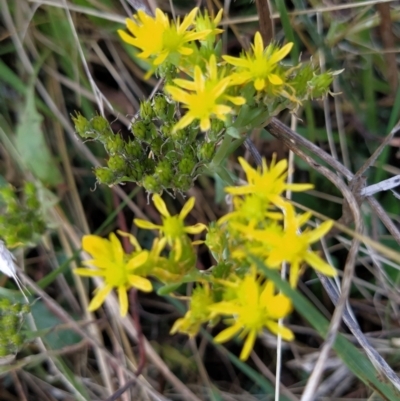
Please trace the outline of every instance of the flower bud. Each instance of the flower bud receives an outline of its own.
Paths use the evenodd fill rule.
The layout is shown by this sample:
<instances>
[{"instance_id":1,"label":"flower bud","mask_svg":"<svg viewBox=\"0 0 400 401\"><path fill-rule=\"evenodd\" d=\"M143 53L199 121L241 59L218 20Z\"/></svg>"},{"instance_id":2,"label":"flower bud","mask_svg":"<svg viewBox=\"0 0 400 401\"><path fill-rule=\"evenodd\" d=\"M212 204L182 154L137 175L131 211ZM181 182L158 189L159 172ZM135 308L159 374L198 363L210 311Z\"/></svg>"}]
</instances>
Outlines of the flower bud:
<instances>
[{"instance_id":1,"label":"flower bud","mask_svg":"<svg viewBox=\"0 0 400 401\"><path fill-rule=\"evenodd\" d=\"M203 143L199 145L197 153L198 160L201 162L210 162L212 159L215 153L215 143L213 142L203 142Z\"/></svg>"},{"instance_id":2,"label":"flower bud","mask_svg":"<svg viewBox=\"0 0 400 401\"><path fill-rule=\"evenodd\" d=\"M327 72L319 75L314 75L312 79L308 82L308 90L311 96L311 98L318 98L322 97L326 95L333 80L333 76L331 72Z\"/></svg>"},{"instance_id":3,"label":"flower bud","mask_svg":"<svg viewBox=\"0 0 400 401\"><path fill-rule=\"evenodd\" d=\"M117 153L121 153L124 149L125 145L125 143L121 136L117 134L107 138L105 142L105 148L107 152L111 155L113 155Z\"/></svg>"},{"instance_id":4,"label":"flower bud","mask_svg":"<svg viewBox=\"0 0 400 401\"><path fill-rule=\"evenodd\" d=\"M173 122L166 122L161 125L160 130L163 136L167 137L171 137L172 135L173 127L175 124L174 120Z\"/></svg>"},{"instance_id":5,"label":"flower bud","mask_svg":"<svg viewBox=\"0 0 400 401\"><path fill-rule=\"evenodd\" d=\"M158 132L157 128L154 123L149 123L147 126L147 138L149 142L154 139L158 137Z\"/></svg>"},{"instance_id":6,"label":"flower bud","mask_svg":"<svg viewBox=\"0 0 400 401\"><path fill-rule=\"evenodd\" d=\"M132 162L131 162L129 167L127 176L136 182L138 182L142 180L145 170L145 166L142 162L138 161L134 161Z\"/></svg>"},{"instance_id":7,"label":"flower bud","mask_svg":"<svg viewBox=\"0 0 400 401\"><path fill-rule=\"evenodd\" d=\"M162 188L158 181L154 176L150 175L146 175L143 180L143 186L148 192L153 193L158 193L160 192Z\"/></svg>"},{"instance_id":8,"label":"flower bud","mask_svg":"<svg viewBox=\"0 0 400 401\"><path fill-rule=\"evenodd\" d=\"M1 300L0 298L0 312L3 313L5 312L3 311L9 311L11 306L12 305L10 300L6 298L2 298Z\"/></svg>"},{"instance_id":9,"label":"flower bud","mask_svg":"<svg viewBox=\"0 0 400 401\"><path fill-rule=\"evenodd\" d=\"M180 173L185 174L192 174L192 172L196 164L196 162L193 157L185 157L179 162L178 167Z\"/></svg>"},{"instance_id":10,"label":"flower bud","mask_svg":"<svg viewBox=\"0 0 400 401\"><path fill-rule=\"evenodd\" d=\"M107 163L108 167L112 170L117 173L124 173L126 170L126 161L123 156L116 154L118 155L115 155L111 156Z\"/></svg>"},{"instance_id":11,"label":"flower bud","mask_svg":"<svg viewBox=\"0 0 400 401\"><path fill-rule=\"evenodd\" d=\"M157 118L161 120L165 120L167 117L169 104L166 99L165 96L161 95L156 95L153 102L153 106L154 112Z\"/></svg>"},{"instance_id":12,"label":"flower bud","mask_svg":"<svg viewBox=\"0 0 400 401\"><path fill-rule=\"evenodd\" d=\"M26 314L26 313L30 313L31 312L31 308L29 304L22 304L21 309L21 313Z\"/></svg>"},{"instance_id":13,"label":"flower bud","mask_svg":"<svg viewBox=\"0 0 400 401\"><path fill-rule=\"evenodd\" d=\"M131 126L131 131L134 136L140 140L145 140L147 136L147 129L146 124L142 121L135 121Z\"/></svg>"},{"instance_id":14,"label":"flower bud","mask_svg":"<svg viewBox=\"0 0 400 401\"><path fill-rule=\"evenodd\" d=\"M135 159L142 159L145 155L146 152L142 145L137 141L130 141L125 143L125 151L126 155Z\"/></svg>"},{"instance_id":15,"label":"flower bud","mask_svg":"<svg viewBox=\"0 0 400 401\"><path fill-rule=\"evenodd\" d=\"M13 333L15 334L10 335L10 342L14 347L18 348L22 346L24 342L24 338L23 338L22 334L18 333Z\"/></svg>"},{"instance_id":16,"label":"flower bud","mask_svg":"<svg viewBox=\"0 0 400 401\"><path fill-rule=\"evenodd\" d=\"M97 131L97 132L101 133L109 128L109 124L107 120L103 117L98 115L91 119L90 124L93 130Z\"/></svg>"},{"instance_id":17,"label":"flower bud","mask_svg":"<svg viewBox=\"0 0 400 401\"><path fill-rule=\"evenodd\" d=\"M157 177L159 182L164 186L168 186L171 181L173 177L174 173L170 164L167 160L161 160L157 165L155 169L155 174Z\"/></svg>"},{"instance_id":18,"label":"flower bud","mask_svg":"<svg viewBox=\"0 0 400 401\"><path fill-rule=\"evenodd\" d=\"M40 203L37 196L37 192L36 188L34 184L30 182L26 182L24 185L25 204L28 209L36 211L40 208Z\"/></svg>"},{"instance_id":19,"label":"flower bud","mask_svg":"<svg viewBox=\"0 0 400 401\"><path fill-rule=\"evenodd\" d=\"M150 144L151 151L157 156L159 156L161 153L161 149L164 142L162 138L161 137L157 137L153 139Z\"/></svg>"},{"instance_id":20,"label":"flower bud","mask_svg":"<svg viewBox=\"0 0 400 401\"><path fill-rule=\"evenodd\" d=\"M104 117L100 116L96 116L91 119L90 123L93 131L98 135L96 139L101 140L99 141L104 141L109 137L113 135L113 133L110 127L109 123Z\"/></svg>"},{"instance_id":21,"label":"flower bud","mask_svg":"<svg viewBox=\"0 0 400 401\"><path fill-rule=\"evenodd\" d=\"M191 176L187 175L176 175L173 180L173 187L178 190L184 192L188 191L192 186L193 184L193 179Z\"/></svg>"},{"instance_id":22,"label":"flower bud","mask_svg":"<svg viewBox=\"0 0 400 401\"><path fill-rule=\"evenodd\" d=\"M215 118L211 120L211 126L209 131L208 136L211 141L215 141L218 139L218 135L225 127L225 126L224 122L218 119Z\"/></svg>"},{"instance_id":23,"label":"flower bud","mask_svg":"<svg viewBox=\"0 0 400 401\"><path fill-rule=\"evenodd\" d=\"M152 158L147 158L143 161L142 165L143 164L145 171L148 174L153 174L155 170L156 164L155 160Z\"/></svg>"},{"instance_id":24,"label":"flower bud","mask_svg":"<svg viewBox=\"0 0 400 401\"><path fill-rule=\"evenodd\" d=\"M149 100L145 100L145 101L140 102L140 115L141 119L145 122L150 122L154 116L154 112L150 101Z\"/></svg>"},{"instance_id":25,"label":"flower bud","mask_svg":"<svg viewBox=\"0 0 400 401\"><path fill-rule=\"evenodd\" d=\"M92 136L88 135L88 131L90 134L91 128L89 121L79 113L77 113L76 116L71 116L71 118L74 124L76 132L83 138L87 138Z\"/></svg>"},{"instance_id":26,"label":"flower bud","mask_svg":"<svg viewBox=\"0 0 400 401\"><path fill-rule=\"evenodd\" d=\"M99 183L111 186L112 185L116 183L117 177L113 171L108 168L104 167L97 167L94 169L94 173Z\"/></svg>"},{"instance_id":27,"label":"flower bud","mask_svg":"<svg viewBox=\"0 0 400 401\"><path fill-rule=\"evenodd\" d=\"M16 328L19 322L19 317L14 314L8 314L3 316L2 316L0 320L2 329L3 328L8 328L13 327L11 328Z\"/></svg>"},{"instance_id":28,"label":"flower bud","mask_svg":"<svg viewBox=\"0 0 400 401\"><path fill-rule=\"evenodd\" d=\"M174 141L181 142L186 140L187 138L187 133L186 129L179 129L181 130L172 131L171 133L171 137Z\"/></svg>"}]
</instances>

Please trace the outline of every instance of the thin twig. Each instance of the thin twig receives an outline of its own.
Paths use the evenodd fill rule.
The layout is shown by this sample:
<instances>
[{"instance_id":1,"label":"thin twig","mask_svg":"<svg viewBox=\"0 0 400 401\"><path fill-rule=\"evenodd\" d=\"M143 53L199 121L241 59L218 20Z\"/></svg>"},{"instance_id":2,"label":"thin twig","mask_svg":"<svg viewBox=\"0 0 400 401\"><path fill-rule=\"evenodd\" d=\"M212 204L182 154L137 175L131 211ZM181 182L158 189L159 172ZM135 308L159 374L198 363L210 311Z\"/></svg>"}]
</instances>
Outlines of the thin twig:
<instances>
[{"instance_id":1,"label":"thin twig","mask_svg":"<svg viewBox=\"0 0 400 401\"><path fill-rule=\"evenodd\" d=\"M361 175L365 173L367 169L373 165L386 146L389 144L393 137L400 129L400 122L399 120L395 126L381 143L375 151L367 160L363 165L356 173L353 178L353 179L357 179L362 176Z\"/></svg>"}]
</instances>

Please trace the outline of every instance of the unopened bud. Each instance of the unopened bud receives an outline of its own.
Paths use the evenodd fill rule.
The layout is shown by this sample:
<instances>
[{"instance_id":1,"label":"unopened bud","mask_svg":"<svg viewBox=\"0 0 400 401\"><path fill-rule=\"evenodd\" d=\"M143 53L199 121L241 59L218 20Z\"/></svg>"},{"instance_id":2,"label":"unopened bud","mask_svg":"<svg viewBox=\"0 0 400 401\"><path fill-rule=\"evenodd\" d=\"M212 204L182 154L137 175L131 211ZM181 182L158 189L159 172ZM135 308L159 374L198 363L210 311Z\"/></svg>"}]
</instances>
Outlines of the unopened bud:
<instances>
[{"instance_id":1,"label":"unopened bud","mask_svg":"<svg viewBox=\"0 0 400 401\"><path fill-rule=\"evenodd\" d=\"M155 177L151 175L148 175L144 177L143 182L143 186L148 192L153 193L158 193L160 192L162 188L158 181Z\"/></svg>"}]
</instances>

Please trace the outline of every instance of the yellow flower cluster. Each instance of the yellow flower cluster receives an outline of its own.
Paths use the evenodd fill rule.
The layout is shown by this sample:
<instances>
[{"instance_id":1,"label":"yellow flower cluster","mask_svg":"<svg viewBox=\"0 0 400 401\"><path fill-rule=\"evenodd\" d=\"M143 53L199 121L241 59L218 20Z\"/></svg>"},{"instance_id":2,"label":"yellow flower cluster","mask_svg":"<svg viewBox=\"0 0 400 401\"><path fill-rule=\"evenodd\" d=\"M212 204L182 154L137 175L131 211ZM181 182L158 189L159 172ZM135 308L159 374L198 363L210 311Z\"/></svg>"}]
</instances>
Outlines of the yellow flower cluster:
<instances>
[{"instance_id":1,"label":"yellow flower cluster","mask_svg":"<svg viewBox=\"0 0 400 401\"><path fill-rule=\"evenodd\" d=\"M138 219L133 220L137 227L159 232L150 250L142 249L135 237L128 233L118 232L122 236L128 237L134 250L126 253L115 233L105 239L92 235L83 237L82 249L94 257L84 267L76 269L77 274L90 277L97 276L104 280L104 285L96 291L88 309L93 311L100 307L113 289L117 289L121 315L125 316L129 309L127 293L132 287L149 292L153 289L150 277L165 284L160 293L172 291L184 283L195 283L187 313L172 326L171 333L181 332L194 337L203 324L213 325L222 320L228 327L215 336L215 341L221 343L237 335L245 341L240 357L243 361L248 358L258 335L265 329L289 341L294 338L292 331L278 322L292 311L291 300L275 289L273 282L266 279L253 263L255 257L263 261L268 269L280 269L282 265L291 266L288 279L292 288L296 287L302 270L308 265L329 277L337 273L310 246L324 236L333 225L329 220L314 228L303 228L311 217L311 213L297 214L292 204L282 197L284 190L303 191L313 188L311 184L287 184L287 161L273 159L269 166L264 159L260 168L254 169L244 159L238 158L247 178L246 185L225 188L232 199L233 211L208 227L201 223L186 227L185 220L194 206L194 197L188 200L178 215L171 215L160 195L155 194L152 199L155 207L161 215L161 225ZM157 176L147 175L144 187L156 193L167 185L158 181L162 178L168 183L177 170L190 176L198 165L214 164L219 167L214 151L219 144L222 151L230 142L223 137L224 132L236 138L253 127L260 126L269 118L284 108L296 109L301 100L325 93L330 83L331 75L325 74L314 86L308 83L316 77L312 66L287 66L282 61L291 51L293 44L289 42L282 47L272 43L265 47L260 33L256 32L253 45L238 57L222 55L216 38L222 31L218 26L222 17L222 10L213 18L195 8L182 20L171 21L159 8L152 17L141 11L125 22L128 31L118 30L121 40L142 51L136 56L150 63L146 78L157 72L165 79L164 95L141 105L140 114L142 121L136 121L132 128L135 139L122 156L113 155L109 162L118 172L131 155L141 154L140 143L150 141L154 146L149 154L149 166L155 154L161 154L156 167ZM197 271L195 245L205 243L217 263L204 272ZM160 153L163 146L176 152L175 142L181 143L184 156L179 162L180 171L168 165L167 156ZM196 148L200 157L193 161L185 135L197 138L199 130L207 133ZM207 229L206 241L194 241L188 236L200 233ZM186 110L181 118L177 102ZM152 122L163 120L158 137L158 126Z\"/></svg>"},{"instance_id":2,"label":"yellow flower cluster","mask_svg":"<svg viewBox=\"0 0 400 401\"><path fill-rule=\"evenodd\" d=\"M164 282L177 281L194 266L195 258L191 242L188 240L187 233L196 234L202 232L207 227L203 224L199 223L193 226L184 226L184 219L194 206L194 198L190 198L183 208L180 214L176 216L171 216L164 202L159 195L154 195L153 199L155 206L162 216L162 225L156 225L140 219L134 219L137 226L146 229L156 229L160 231L160 238L155 239L151 251L143 250L135 237L128 233L117 231L122 236L128 237L135 250L130 253L125 253L120 242L115 234L111 233L108 240L95 235L87 235L82 238L82 249L94 258L85 262L85 264L94 268L81 268L75 269L75 273L81 276L94 277L103 277L105 286L96 290L95 295L89 306L89 311L94 311L100 307L113 289L117 289L120 306L120 316L125 316L128 311L128 304L127 291L133 287L146 292L152 291L152 283L144 276L154 276ZM160 255L168 242L171 248L170 259Z\"/></svg>"},{"instance_id":3,"label":"yellow flower cluster","mask_svg":"<svg viewBox=\"0 0 400 401\"><path fill-rule=\"evenodd\" d=\"M123 30L117 30L123 41L141 50L138 57L149 62L150 68L146 75L148 77L164 66L173 66L177 72L181 71L188 75L190 79L174 79L164 88L174 101L181 103L188 111L175 126L175 131L185 127L194 121L200 121L200 130L204 132L210 129L210 119L215 118L225 122L230 114L236 114L237 110L234 106L240 106L246 103L246 99L240 94L246 84L251 84L260 95L269 93L275 96L282 96L298 103L293 88L288 84L285 70L280 68L280 63L290 51L293 45L289 43L281 48L273 43L265 48L260 33L256 33L251 50L243 53L240 57L220 56L215 46L216 36L224 30L216 28L222 17L222 9L213 20L207 13L201 15L196 7L182 20L172 21L158 8L153 18L140 10L132 19L125 20L129 34ZM200 47L196 45L196 41L200 42Z\"/></svg>"},{"instance_id":4,"label":"yellow flower cluster","mask_svg":"<svg viewBox=\"0 0 400 401\"><path fill-rule=\"evenodd\" d=\"M94 257L85 263L93 268L76 268L76 273L83 276L98 276L104 279L104 287L97 289L88 310L96 310L114 288L118 291L121 315L126 316L128 309L127 291L133 287L146 292L153 290L148 277L154 277L168 286L191 282L197 283L192 294L189 311L172 326L171 333L181 332L192 336L196 335L204 322L213 325L221 319L229 326L215 337L216 342L224 342L236 335L245 340L240 359L247 360L257 337L265 328L289 341L294 338L292 331L277 322L292 311L291 299L276 291L273 283L265 279L252 263L250 257L255 256L263 260L267 268L279 270L284 262L290 265L289 281L292 287L296 287L302 267L308 265L328 276L334 276L337 272L311 249L311 245L327 233L333 224L328 220L315 229L301 229L310 219L311 213L297 215L292 205L281 196L284 190L303 191L313 187L309 184L287 184L287 161L273 161L269 167L264 160L260 169L253 168L241 157L239 161L247 176L247 184L237 187L227 187L225 191L233 197L234 210L207 228L202 222L187 227L184 221L194 206L195 201L193 197L187 201L178 215L171 215L161 197L157 194L153 196L153 202L161 217L161 224L155 224L139 219L134 220L135 224L142 229L157 230L159 234L150 250L142 249L135 237L127 233L119 232L121 236L127 236L135 251L126 254L115 234L111 234L108 240L92 235L83 237L83 249ZM196 268L196 254L194 246L204 241L218 263L201 274ZM206 240L192 242L188 235L200 233L208 229Z\"/></svg>"}]
</instances>

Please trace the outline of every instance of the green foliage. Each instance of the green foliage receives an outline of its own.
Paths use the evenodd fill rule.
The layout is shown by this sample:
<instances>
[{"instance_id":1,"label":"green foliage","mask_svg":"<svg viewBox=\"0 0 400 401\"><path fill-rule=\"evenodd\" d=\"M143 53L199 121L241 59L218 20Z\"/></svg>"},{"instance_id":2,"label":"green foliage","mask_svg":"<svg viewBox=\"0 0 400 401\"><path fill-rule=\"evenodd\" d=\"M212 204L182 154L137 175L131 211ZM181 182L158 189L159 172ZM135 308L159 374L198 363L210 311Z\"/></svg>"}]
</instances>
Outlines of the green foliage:
<instances>
[{"instance_id":1,"label":"green foliage","mask_svg":"<svg viewBox=\"0 0 400 401\"><path fill-rule=\"evenodd\" d=\"M47 226L42 213L41 203L38 198L37 189L33 183L27 182L22 189L20 199L18 196L18 191L10 185L6 186L0 188L1 211L0 218L0 236L5 242L8 247L25 246L31 246L38 242L40 238L46 230Z\"/></svg>"},{"instance_id":2,"label":"green foliage","mask_svg":"<svg viewBox=\"0 0 400 401\"><path fill-rule=\"evenodd\" d=\"M30 311L29 306L23 303L17 302L13 302L6 298L1 298L0 301L0 357L12 354L16 354L18 351L24 344L25 338L21 330L24 315Z\"/></svg>"},{"instance_id":3,"label":"green foliage","mask_svg":"<svg viewBox=\"0 0 400 401\"><path fill-rule=\"evenodd\" d=\"M96 167L94 172L99 183L111 186L128 181L135 182L151 193L157 193L164 189L183 192L190 189L201 167L210 162L215 152L216 143L219 138L215 130L221 130L219 123L213 128L214 140L198 135L196 128L192 125L173 132L173 127L177 121L175 115L176 104L161 94L157 94L153 100L141 102L139 118L131 123L131 136L126 140L118 133L114 134L107 120L100 116L96 116L89 120L78 113L72 117L76 131L83 139L101 142L109 156L106 167Z\"/></svg>"}]
</instances>

